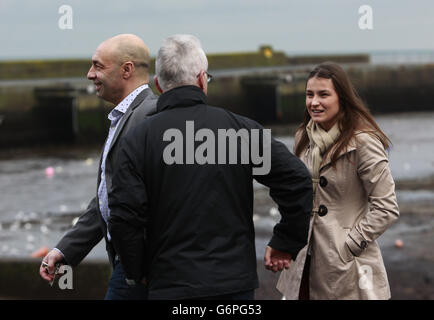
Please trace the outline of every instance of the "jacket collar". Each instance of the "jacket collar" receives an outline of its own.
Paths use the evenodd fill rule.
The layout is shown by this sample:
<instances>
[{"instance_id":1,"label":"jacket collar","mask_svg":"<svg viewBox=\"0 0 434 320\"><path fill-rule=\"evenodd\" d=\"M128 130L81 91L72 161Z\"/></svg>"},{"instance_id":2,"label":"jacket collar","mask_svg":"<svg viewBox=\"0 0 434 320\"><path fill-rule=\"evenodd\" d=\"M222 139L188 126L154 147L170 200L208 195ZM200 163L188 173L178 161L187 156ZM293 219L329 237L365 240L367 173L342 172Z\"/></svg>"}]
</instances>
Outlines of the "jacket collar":
<instances>
[{"instance_id":1,"label":"jacket collar","mask_svg":"<svg viewBox=\"0 0 434 320\"><path fill-rule=\"evenodd\" d=\"M162 111L180 107L186 107L193 106L199 104L206 104L206 96L202 90L198 87L191 85L187 85L174 88L163 93L159 98L157 102L157 113Z\"/></svg>"},{"instance_id":2,"label":"jacket collar","mask_svg":"<svg viewBox=\"0 0 434 320\"><path fill-rule=\"evenodd\" d=\"M131 104L122 117L109 147L109 151L108 152L109 154L113 146L116 142L118 138L119 135L128 119L136 108L150 95L152 94L151 88L147 87L141 91L131 103Z\"/></svg>"},{"instance_id":3,"label":"jacket collar","mask_svg":"<svg viewBox=\"0 0 434 320\"><path fill-rule=\"evenodd\" d=\"M338 153L338 157L336 158L339 158L352 151L356 150L356 147L352 140L349 145ZM331 155L333 152L334 151L330 152L329 152L326 157L323 161L320 167L320 170L331 163Z\"/></svg>"},{"instance_id":4,"label":"jacket collar","mask_svg":"<svg viewBox=\"0 0 434 320\"><path fill-rule=\"evenodd\" d=\"M347 147L340 151L337 158L339 158L345 155L346 154L351 152L357 149L356 136L358 133L357 131L351 140L349 144ZM320 166L320 171L331 163L331 154L333 153L333 149L331 152L329 152L323 160ZM308 145L304 156L305 161L311 157L311 149L310 145ZM332 147L333 148L336 146Z\"/></svg>"},{"instance_id":5,"label":"jacket collar","mask_svg":"<svg viewBox=\"0 0 434 320\"><path fill-rule=\"evenodd\" d=\"M127 111L127 114L129 110L133 110L139 106L148 96L152 94L152 92L150 89L149 85L139 93L133 101Z\"/></svg>"},{"instance_id":6,"label":"jacket collar","mask_svg":"<svg viewBox=\"0 0 434 320\"><path fill-rule=\"evenodd\" d=\"M337 158L339 158L345 155L346 154L358 149L357 139L357 135L364 132L357 130L354 134L347 147L340 151ZM331 156L332 152L329 152L325 158L323 160L320 166L320 171L331 163ZM306 151L305 149L304 161L305 161L311 157L310 153L311 149L310 145L308 145ZM297 132L296 134L296 140L297 138Z\"/></svg>"}]
</instances>

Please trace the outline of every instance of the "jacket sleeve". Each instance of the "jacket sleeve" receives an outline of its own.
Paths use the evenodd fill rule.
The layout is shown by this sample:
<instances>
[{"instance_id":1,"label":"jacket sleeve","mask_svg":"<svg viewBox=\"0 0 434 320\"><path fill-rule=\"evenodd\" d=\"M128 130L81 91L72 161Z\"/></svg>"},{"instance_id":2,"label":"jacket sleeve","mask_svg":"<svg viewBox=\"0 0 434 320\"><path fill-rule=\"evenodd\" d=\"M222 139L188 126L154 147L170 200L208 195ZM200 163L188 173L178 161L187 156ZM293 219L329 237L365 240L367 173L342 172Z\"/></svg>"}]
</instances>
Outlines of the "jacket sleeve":
<instances>
[{"instance_id":1,"label":"jacket sleeve","mask_svg":"<svg viewBox=\"0 0 434 320\"><path fill-rule=\"evenodd\" d=\"M279 142L272 138L271 141L271 165L270 172L265 175L256 175L255 179L262 184L270 188L270 197L277 203L281 216L280 222L275 225L269 246L275 249L292 254L294 261L298 253L307 243L309 224L313 201L312 181L309 171L301 161L289 151L283 143Z\"/></svg>"},{"instance_id":2,"label":"jacket sleeve","mask_svg":"<svg viewBox=\"0 0 434 320\"><path fill-rule=\"evenodd\" d=\"M145 231L147 219L147 211L148 205L147 194L143 174L140 170L139 164L144 162L140 155L143 146L138 147L137 142L137 137L131 134L127 134L120 142L119 149L115 163L115 172L112 179L112 187L108 194L109 201L110 215L108 222L108 227L113 245L116 252L119 256L127 278L135 280L137 282L141 281L146 274L145 266L146 268L145 258L146 254Z\"/></svg>"},{"instance_id":3,"label":"jacket sleeve","mask_svg":"<svg viewBox=\"0 0 434 320\"><path fill-rule=\"evenodd\" d=\"M395 193L395 185L389 167L387 155L381 142L378 138L366 133L358 135L358 147L356 153L358 175L361 180L368 198L369 206L369 211L350 232L347 241L346 241L351 251L357 256L359 255L366 249L370 242L374 241L400 216Z\"/></svg>"},{"instance_id":4,"label":"jacket sleeve","mask_svg":"<svg viewBox=\"0 0 434 320\"><path fill-rule=\"evenodd\" d=\"M78 265L87 255L92 249L95 246L100 242L103 237L103 233L100 224L97 207L97 200L95 196L90 202L85 212L81 215L79 219L72 229L67 232L55 247L60 250L68 264L72 266Z\"/></svg>"}]
</instances>

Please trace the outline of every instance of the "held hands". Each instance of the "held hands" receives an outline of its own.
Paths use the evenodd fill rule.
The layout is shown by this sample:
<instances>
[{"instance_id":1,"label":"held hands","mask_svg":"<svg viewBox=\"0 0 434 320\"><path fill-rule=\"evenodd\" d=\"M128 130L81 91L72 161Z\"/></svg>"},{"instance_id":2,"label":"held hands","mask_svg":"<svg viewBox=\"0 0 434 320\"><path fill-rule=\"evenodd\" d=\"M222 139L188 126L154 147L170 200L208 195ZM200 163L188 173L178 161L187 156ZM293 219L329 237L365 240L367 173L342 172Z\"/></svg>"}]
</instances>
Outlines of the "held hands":
<instances>
[{"instance_id":1,"label":"held hands","mask_svg":"<svg viewBox=\"0 0 434 320\"><path fill-rule=\"evenodd\" d=\"M267 270L270 270L274 272L281 271L285 268L285 269L289 269L290 263L292 258L291 254L287 253L274 249L269 246L267 246L265 252L264 261L264 265Z\"/></svg>"}]
</instances>

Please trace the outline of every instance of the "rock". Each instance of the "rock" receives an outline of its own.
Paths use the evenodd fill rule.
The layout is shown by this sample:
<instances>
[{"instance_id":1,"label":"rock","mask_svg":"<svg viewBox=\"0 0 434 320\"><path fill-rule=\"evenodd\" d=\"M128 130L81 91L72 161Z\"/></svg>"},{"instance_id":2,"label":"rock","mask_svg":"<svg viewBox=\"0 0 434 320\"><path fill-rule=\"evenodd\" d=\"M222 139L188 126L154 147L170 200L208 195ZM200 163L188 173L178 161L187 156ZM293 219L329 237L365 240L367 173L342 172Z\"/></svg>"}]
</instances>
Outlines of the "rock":
<instances>
[{"instance_id":1,"label":"rock","mask_svg":"<svg viewBox=\"0 0 434 320\"><path fill-rule=\"evenodd\" d=\"M52 178L54 176L55 172L54 168L52 167L47 167L45 170L45 174L47 178Z\"/></svg>"},{"instance_id":2,"label":"rock","mask_svg":"<svg viewBox=\"0 0 434 320\"><path fill-rule=\"evenodd\" d=\"M404 245L402 240L401 239L397 239L395 242L395 247L398 248L402 248L403 246Z\"/></svg>"}]
</instances>

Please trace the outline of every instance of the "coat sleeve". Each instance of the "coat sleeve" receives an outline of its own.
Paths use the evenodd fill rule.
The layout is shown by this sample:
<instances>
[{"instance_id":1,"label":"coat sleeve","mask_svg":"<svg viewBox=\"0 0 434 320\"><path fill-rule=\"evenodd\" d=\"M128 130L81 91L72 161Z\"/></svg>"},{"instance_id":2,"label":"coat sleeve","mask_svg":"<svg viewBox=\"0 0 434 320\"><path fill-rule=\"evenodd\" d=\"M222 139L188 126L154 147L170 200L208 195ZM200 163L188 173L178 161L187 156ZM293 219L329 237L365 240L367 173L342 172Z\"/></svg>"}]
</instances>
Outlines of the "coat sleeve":
<instances>
[{"instance_id":1,"label":"coat sleeve","mask_svg":"<svg viewBox=\"0 0 434 320\"><path fill-rule=\"evenodd\" d=\"M119 256L127 278L140 282L146 275L146 265L145 261L146 251L146 241L145 230L147 222L148 202L147 197L147 193L143 174L140 170L140 164L143 163L142 154L139 150L143 149L143 145L138 143L134 130L120 140L119 150L115 164L116 169L112 179L112 187L108 194L109 201L110 215L108 222L108 227L113 245L116 252Z\"/></svg>"},{"instance_id":2,"label":"coat sleeve","mask_svg":"<svg viewBox=\"0 0 434 320\"><path fill-rule=\"evenodd\" d=\"M350 232L347 243L353 253L358 256L366 249L370 242L375 241L390 225L396 221L399 216L399 211L395 193L395 184L390 171L388 159L381 141L377 138L367 133L358 134L358 147L356 153L358 175L361 180L367 196L369 204L369 211Z\"/></svg>"},{"instance_id":3,"label":"coat sleeve","mask_svg":"<svg viewBox=\"0 0 434 320\"><path fill-rule=\"evenodd\" d=\"M97 207L97 200L95 196L90 202L85 212L81 215L79 219L72 229L67 232L55 247L60 250L68 264L72 266L78 265L87 255L92 249L95 246L100 242L103 237L103 233L100 224Z\"/></svg>"},{"instance_id":4,"label":"coat sleeve","mask_svg":"<svg viewBox=\"0 0 434 320\"><path fill-rule=\"evenodd\" d=\"M271 165L270 172L265 175L256 175L255 179L262 184L270 188L270 197L277 203L281 216L280 222L275 225L269 246L275 249L292 254L294 261L298 253L307 243L309 224L313 201L312 180L309 172L301 160L296 157L288 150L284 144L271 138Z\"/></svg>"}]
</instances>

